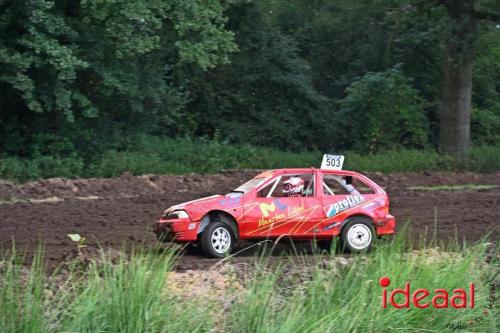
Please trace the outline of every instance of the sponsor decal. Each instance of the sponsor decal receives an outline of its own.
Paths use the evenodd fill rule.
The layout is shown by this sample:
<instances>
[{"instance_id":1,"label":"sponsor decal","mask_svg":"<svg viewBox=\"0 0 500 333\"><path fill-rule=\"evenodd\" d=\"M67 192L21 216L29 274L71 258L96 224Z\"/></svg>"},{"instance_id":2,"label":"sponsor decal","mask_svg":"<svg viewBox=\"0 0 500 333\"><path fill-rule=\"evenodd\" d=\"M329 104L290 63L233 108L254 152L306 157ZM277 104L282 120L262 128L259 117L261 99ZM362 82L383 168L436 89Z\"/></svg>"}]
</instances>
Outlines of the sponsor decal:
<instances>
[{"instance_id":1,"label":"sponsor decal","mask_svg":"<svg viewBox=\"0 0 500 333\"><path fill-rule=\"evenodd\" d=\"M326 213L327 217L331 217L343 211L353 207L363 202L364 200L362 196L356 195L349 195L344 199L336 202L332 204L326 209Z\"/></svg>"},{"instance_id":2,"label":"sponsor decal","mask_svg":"<svg viewBox=\"0 0 500 333\"><path fill-rule=\"evenodd\" d=\"M281 202L277 197L275 200L274 198L274 202L277 208L281 211L286 209L287 207L288 206L282 203Z\"/></svg>"},{"instance_id":3,"label":"sponsor decal","mask_svg":"<svg viewBox=\"0 0 500 333\"><path fill-rule=\"evenodd\" d=\"M305 207L302 205L289 206L283 205L278 201L280 200L276 200L271 204L264 204L265 211L267 214L267 218L263 210L262 204L259 205L259 207L263 213L264 216L259 219L258 224L258 228L265 226L270 225L291 215L295 215L299 214L305 210ZM278 208L278 212L271 217L269 217L269 211L273 212ZM272 205L275 208L270 209ZM280 204L282 209L277 207L279 207Z\"/></svg>"},{"instance_id":4,"label":"sponsor decal","mask_svg":"<svg viewBox=\"0 0 500 333\"><path fill-rule=\"evenodd\" d=\"M188 210L193 212L196 213L203 213L207 211L208 210L208 206L206 205L196 205L187 208Z\"/></svg>"},{"instance_id":5,"label":"sponsor decal","mask_svg":"<svg viewBox=\"0 0 500 333\"><path fill-rule=\"evenodd\" d=\"M378 206L382 206L384 205L384 201L382 200L378 200L376 201L368 202L367 204L363 205L363 209L373 208Z\"/></svg>"},{"instance_id":6,"label":"sponsor decal","mask_svg":"<svg viewBox=\"0 0 500 333\"><path fill-rule=\"evenodd\" d=\"M261 217L258 222L258 226L259 228L265 226L270 225L284 218L285 216L284 212L279 214L277 214L270 218Z\"/></svg>"},{"instance_id":7,"label":"sponsor decal","mask_svg":"<svg viewBox=\"0 0 500 333\"><path fill-rule=\"evenodd\" d=\"M233 197L227 196L220 200L219 199L219 203L223 206L231 206L240 204L241 199L239 198L241 197Z\"/></svg>"},{"instance_id":8,"label":"sponsor decal","mask_svg":"<svg viewBox=\"0 0 500 333\"><path fill-rule=\"evenodd\" d=\"M297 205L295 206L290 206L287 210L288 215L290 215L297 214L305 210L304 206Z\"/></svg>"},{"instance_id":9,"label":"sponsor decal","mask_svg":"<svg viewBox=\"0 0 500 333\"><path fill-rule=\"evenodd\" d=\"M382 308L386 308L389 306L399 309L404 308L408 308L412 305L417 308L423 309L428 307L441 308L447 308L451 307L456 309L463 308L474 308L475 304L475 287L474 283L470 283L467 291L461 288L457 288L450 292L445 289L436 289L432 292L425 288L420 288L413 291L412 292L410 282L405 283L404 288L396 288L389 293L387 289L391 282L388 277L383 277L379 279L379 283L382 288Z\"/></svg>"},{"instance_id":10,"label":"sponsor decal","mask_svg":"<svg viewBox=\"0 0 500 333\"><path fill-rule=\"evenodd\" d=\"M367 209L372 207L376 205L376 204L375 202L371 202L367 204L362 207L362 208Z\"/></svg>"},{"instance_id":11,"label":"sponsor decal","mask_svg":"<svg viewBox=\"0 0 500 333\"><path fill-rule=\"evenodd\" d=\"M274 200L271 204L265 203L260 203L259 206L261 212L264 217L269 217L269 212L274 212L278 207L278 211L282 211L286 209L288 207L287 206L279 201L279 199L274 199Z\"/></svg>"},{"instance_id":12,"label":"sponsor decal","mask_svg":"<svg viewBox=\"0 0 500 333\"><path fill-rule=\"evenodd\" d=\"M324 231L327 231L332 229L340 225L342 223L340 222L337 222L333 223L324 227L323 228Z\"/></svg>"}]
</instances>

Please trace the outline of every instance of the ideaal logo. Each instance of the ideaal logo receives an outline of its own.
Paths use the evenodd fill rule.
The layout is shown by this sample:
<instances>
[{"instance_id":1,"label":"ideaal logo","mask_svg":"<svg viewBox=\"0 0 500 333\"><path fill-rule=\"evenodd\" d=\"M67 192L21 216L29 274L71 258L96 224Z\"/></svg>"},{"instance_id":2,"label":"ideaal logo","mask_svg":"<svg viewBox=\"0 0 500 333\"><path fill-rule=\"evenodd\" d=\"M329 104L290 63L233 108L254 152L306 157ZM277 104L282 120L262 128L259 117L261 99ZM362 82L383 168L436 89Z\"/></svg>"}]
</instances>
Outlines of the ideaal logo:
<instances>
[{"instance_id":1,"label":"ideaal logo","mask_svg":"<svg viewBox=\"0 0 500 333\"><path fill-rule=\"evenodd\" d=\"M428 289L422 288L417 289L412 292L410 282L405 283L404 288L397 288L388 293L387 287L389 286L391 281L388 277L381 277L379 281L380 286L383 287L382 296L382 307L387 308L389 303L393 308L410 308L410 304L418 308L427 308L432 305L435 308L445 308L452 307L457 309L462 308L474 308L475 304L475 287L474 283L470 283L467 291L461 288L454 289L451 293L451 299L450 294L446 289L435 289L432 294ZM396 295L401 295L403 300L400 304L396 300ZM401 300L401 296L397 298Z\"/></svg>"},{"instance_id":2,"label":"ideaal logo","mask_svg":"<svg viewBox=\"0 0 500 333\"><path fill-rule=\"evenodd\" d=\"M331 217L343 211L353 207L359 204L364 201L364 200L362 196L354 195L347 195L346 198L340 201L334 203L329 206L326 212L327 216L327 217Z\"/></svg>"}]
</instances>

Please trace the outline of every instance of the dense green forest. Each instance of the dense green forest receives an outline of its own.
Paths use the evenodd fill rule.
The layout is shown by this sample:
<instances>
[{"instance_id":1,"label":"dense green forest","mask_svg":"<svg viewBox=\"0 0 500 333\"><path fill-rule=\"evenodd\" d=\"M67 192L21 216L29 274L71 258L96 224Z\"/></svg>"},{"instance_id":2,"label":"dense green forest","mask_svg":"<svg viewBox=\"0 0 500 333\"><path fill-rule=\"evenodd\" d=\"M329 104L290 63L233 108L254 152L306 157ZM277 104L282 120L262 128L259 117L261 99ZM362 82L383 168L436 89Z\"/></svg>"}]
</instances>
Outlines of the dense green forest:
<instances>
[{"instance_id":1,"label":"dense green forest","mask_svg":"<svg viewBox=\"0 0 500 333\"><path fill-rule=\"evenodd\" d=\"M466 159L471 146L500 146L500 0L444 0L294 0L55 0L0 0L0 157L2 161L27 160L49 161L67 159L82 169L110 153L128 150L143 138L180 138L269 147L292 152L315 151L353 151L363 154L405 149L435 151Z\"/></svg>"}]
</instances>

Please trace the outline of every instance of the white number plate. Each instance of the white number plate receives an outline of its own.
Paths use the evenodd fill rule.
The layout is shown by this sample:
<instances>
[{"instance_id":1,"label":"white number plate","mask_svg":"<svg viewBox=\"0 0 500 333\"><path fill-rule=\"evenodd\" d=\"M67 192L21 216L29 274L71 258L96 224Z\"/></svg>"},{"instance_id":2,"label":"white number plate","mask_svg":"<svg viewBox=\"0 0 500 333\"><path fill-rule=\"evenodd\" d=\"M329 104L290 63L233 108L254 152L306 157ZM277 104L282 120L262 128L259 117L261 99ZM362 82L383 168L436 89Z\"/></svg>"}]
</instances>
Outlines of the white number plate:
<instances>
[{"instance_id":1,"label":"white number plate","mask_svg":"<svg viewBox=\"0 0 500 333\"><path fill-rule=\"evenodd\" d=\"M340 170L342 169L344 160L344 156L342 155L334 155L324 154L321 166L321 169Z\"/></svg>"}]
</instances>

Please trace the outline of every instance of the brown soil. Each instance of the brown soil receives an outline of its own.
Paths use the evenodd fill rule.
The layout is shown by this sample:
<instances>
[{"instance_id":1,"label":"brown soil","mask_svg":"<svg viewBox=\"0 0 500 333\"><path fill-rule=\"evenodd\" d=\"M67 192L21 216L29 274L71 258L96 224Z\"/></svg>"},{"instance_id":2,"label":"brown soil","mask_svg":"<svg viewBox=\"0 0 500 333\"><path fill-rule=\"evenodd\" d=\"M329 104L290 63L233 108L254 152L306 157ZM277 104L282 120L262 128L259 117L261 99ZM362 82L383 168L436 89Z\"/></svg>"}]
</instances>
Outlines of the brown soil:
<instances>
[{"instance_id":1,"label":"brown soil","mask_svg":"<svg viewBox=\"0 0 500 333\"><path fill-rule=\"evenodd\" d=\"M227 192L255 175L259 171L253 170L229 171L213 175L157 175L133 176L127 173L116 179L67 179L55 178L18 185L0 180L0 245L4 250L10 248L13 240L18 249L27 249L30 254L41 240L45 245L47 263L54 267L65 259L76 248L66 234L78 233L87 238L89 247L119 248L125 243L153 248L157 243L152 232L152 225L164 209L173 204L213 194ZM477 241L492 231L491 241L497 242L500 219L500 173L488 174L458 173L427 173L378 174L367 175L386 189L391 199L391 213L395 215L400 227L408 221L415 237L426 232L431 237L437 224L436 237L441 240L454 239L456 234L460 240ZM458 185L465 184L496 185L492 189L431 191L410 189L415 186ZM192 252L182 257L178 266L180 270L205 268L215 263ZM256 247L237 256L236 261L247 262L252 259Z\"/></svg>"}]
</instances>

